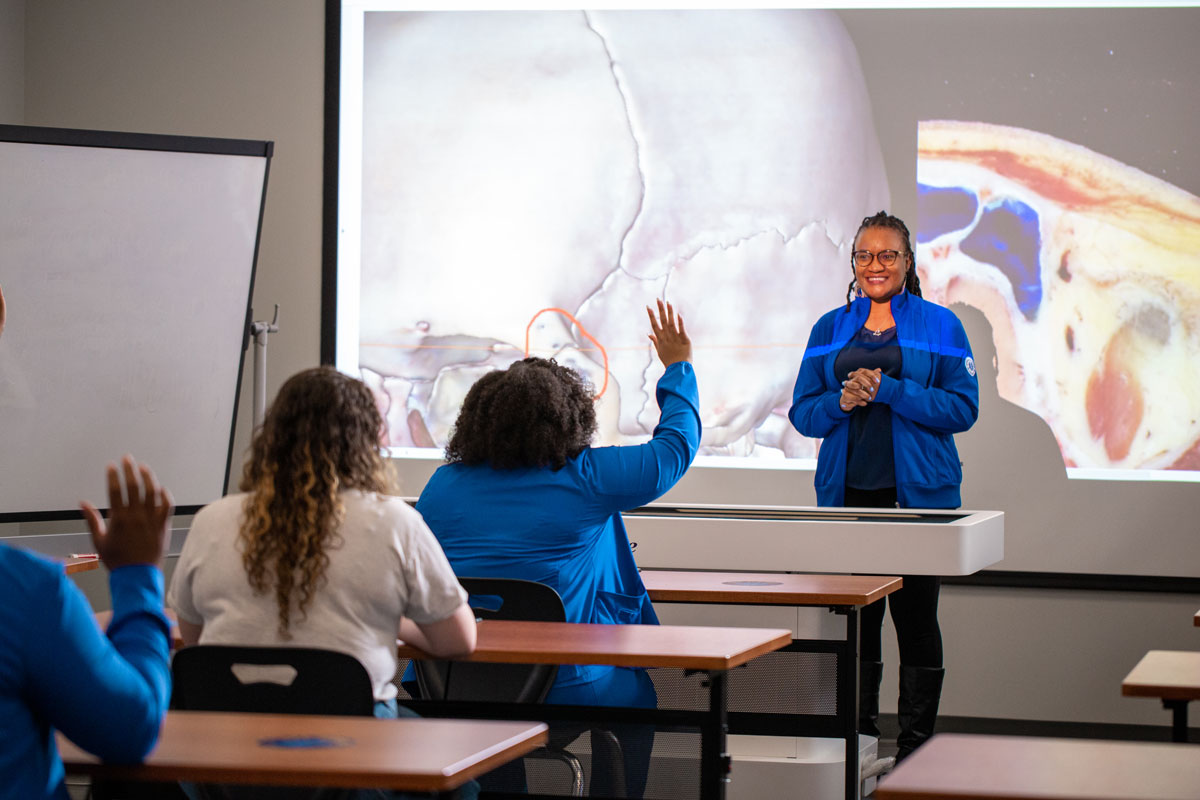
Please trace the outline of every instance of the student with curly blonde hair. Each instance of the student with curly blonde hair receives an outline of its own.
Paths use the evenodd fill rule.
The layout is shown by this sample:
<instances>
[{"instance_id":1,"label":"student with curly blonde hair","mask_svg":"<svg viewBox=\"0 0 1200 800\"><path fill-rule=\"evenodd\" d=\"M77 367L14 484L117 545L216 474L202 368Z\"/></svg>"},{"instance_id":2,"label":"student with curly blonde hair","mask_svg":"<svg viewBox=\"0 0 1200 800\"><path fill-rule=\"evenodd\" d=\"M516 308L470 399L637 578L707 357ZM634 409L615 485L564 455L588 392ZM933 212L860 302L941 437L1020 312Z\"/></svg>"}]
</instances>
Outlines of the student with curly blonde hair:
<instances>
[{"instance_id":1,"label":"student with curly blonde hair","mask_svg":"<svg viewBox=\"0 0 1200 800\"><path fill-rule=\"evenodd\" d=\"M379 716L395 716L396 636L432 654L445 657L472 652L475 642L475 618L442 550L418 513L392 493L395 480L378 444L383 421L367 386L326 366L299 372L284 384L255 436L238 493L214 502L197 513L176 569L169 594L185 644L289 645L319 647L349 653L363 663L371 677Z\"/></svg>"}]
</instances>

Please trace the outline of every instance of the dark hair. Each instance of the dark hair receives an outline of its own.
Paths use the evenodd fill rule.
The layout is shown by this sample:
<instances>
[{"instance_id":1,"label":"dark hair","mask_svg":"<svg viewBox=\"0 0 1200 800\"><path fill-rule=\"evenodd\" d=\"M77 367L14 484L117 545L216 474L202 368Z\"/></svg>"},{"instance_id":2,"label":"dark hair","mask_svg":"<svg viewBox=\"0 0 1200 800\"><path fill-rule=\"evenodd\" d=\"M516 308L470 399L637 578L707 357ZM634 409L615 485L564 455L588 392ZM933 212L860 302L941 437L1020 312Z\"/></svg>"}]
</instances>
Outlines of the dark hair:
<instances>
[{"instance_id":1,"label":"dark hair","mask_svg":"<svg viewBox=\"0 0 1200 800\"><path fill-rule=\"evenodd\" d=\"M351 488L390 493L395 487L392 469L380 451L382 419L371 391L360 381L325 366L299 372L284 383L253 439L250 458L244 466L240 489L249 493L244 503L240 537L243 564L252 588L261 595L273 589L278 608L278 632L286 640L293 608L303 617L329 563L328 551L345 511L338 491ZM299 595L293 607L293 594Z\"/></svg>"},{"instance_id":2,"label":"dark hair","mask_svg":"<svg viewBox=\"0 0 1200 800\"><path fill-rule=\"evenodd\" d=\"M590 445L597 426L591 386L574 370L542 358L527 358L513 364L507 369L486 374L473 385L466 396L445 451L447 461L471 465L488 464L497 470L533 467L559 469Z\"/></svg>"},{"instance_id":3,"label":"dark hair","mask_svg":"<svg viewBox=\"0 0 1200 800\"><path fill-rule=\"evenodd\" d=\"M874 215L864 218L858 230L852 240L852 245L857 242L859 235L865 230L871 228L886 228L897 232L903 237L905 252L908 256L909 266L905 278L905 290L918 297L922 296L916 267L915 256L911 244L911 240L908 228L901 219L882 210ZM855 275L848 285L847 300L847 310L849 310L857 285Z\"/></svg>"}]
</instances>

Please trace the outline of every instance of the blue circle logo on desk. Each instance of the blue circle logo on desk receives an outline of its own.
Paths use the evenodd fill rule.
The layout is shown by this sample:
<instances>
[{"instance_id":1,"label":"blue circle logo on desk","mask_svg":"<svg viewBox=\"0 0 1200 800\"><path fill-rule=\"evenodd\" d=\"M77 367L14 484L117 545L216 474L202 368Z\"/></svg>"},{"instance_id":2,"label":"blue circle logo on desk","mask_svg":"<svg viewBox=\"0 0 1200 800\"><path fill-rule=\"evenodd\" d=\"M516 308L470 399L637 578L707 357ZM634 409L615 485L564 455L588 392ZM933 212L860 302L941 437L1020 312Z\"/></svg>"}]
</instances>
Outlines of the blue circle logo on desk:
<instances>
[{"instance_id":1,"label":"blue circle logo on desk","mask_svg":"<svg viewBox=\"0 0 1200 800\"><path fill-rule=\"evenodd\" d=\"M354 739L346 737L298 736L300 737L283 737L262 739L258 742L260 746L269 747L295 749L309 749L343 747L354 745Z\"/></svg>"}]
</instances>

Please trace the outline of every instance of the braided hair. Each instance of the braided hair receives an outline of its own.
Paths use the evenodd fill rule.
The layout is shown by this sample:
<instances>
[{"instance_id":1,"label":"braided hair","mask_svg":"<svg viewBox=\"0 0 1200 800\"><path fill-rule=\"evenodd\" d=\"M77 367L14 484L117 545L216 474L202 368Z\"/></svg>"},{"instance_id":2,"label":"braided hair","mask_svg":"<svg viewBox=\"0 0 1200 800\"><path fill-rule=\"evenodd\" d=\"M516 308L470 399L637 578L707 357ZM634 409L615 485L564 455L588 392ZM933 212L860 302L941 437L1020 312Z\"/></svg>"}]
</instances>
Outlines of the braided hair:
<instances>
[{"instance_id":1,"label":"braided hair","mask_svg":"<svg viewBox=\"0 0 1200 800\"><path fill-rule=\"evenodd\" d=\"M864 218L852 241L856 242L863 231L870 228L884 228L892 230L900 234L903 239L905 251L909 261L909 267L906 273L904 287L906 291L918 297L922 296L919 277L917 273L915 257L911 244L911 240L908 228L901 219L882 210L875 214ZM848 311L857 289L857 279L855 275L848 285L846 308Z\"/></svg>"}]
</instances>

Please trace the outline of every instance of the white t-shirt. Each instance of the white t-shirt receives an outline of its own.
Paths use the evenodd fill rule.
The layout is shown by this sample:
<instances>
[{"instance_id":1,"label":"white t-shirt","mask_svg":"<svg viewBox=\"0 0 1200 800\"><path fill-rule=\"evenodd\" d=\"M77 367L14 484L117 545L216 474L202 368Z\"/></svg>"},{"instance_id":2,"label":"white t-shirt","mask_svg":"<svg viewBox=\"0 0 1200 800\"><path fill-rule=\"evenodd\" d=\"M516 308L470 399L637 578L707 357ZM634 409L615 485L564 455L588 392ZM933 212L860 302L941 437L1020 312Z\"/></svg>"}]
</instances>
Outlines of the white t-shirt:
<instances>
[{"instance_id":1,"label":"white t-shirt","mask_svg":"<svg viewBox=\"0 0 1200 800\"><path fill-rule=\"evenodd\" d=\"M313 646L354 655L368 669L376 700L388 700L397 694L391 681L397 668L396 641L400 620L406 616L421 625L448 619L467 598L439 545L419 514L400 498L349 489L341 494L346 513L339 533L328 552L329 564L304 616L292 609L288 641L278 637L278 608L272 588L262 595L252 591L243 563L239 538L245 494L230 495L205 507L195 516L172 579L167 601L181 620L203 626L200 644Z\"/></svg>"}]
</instances>

